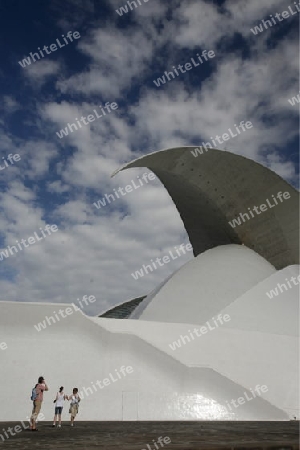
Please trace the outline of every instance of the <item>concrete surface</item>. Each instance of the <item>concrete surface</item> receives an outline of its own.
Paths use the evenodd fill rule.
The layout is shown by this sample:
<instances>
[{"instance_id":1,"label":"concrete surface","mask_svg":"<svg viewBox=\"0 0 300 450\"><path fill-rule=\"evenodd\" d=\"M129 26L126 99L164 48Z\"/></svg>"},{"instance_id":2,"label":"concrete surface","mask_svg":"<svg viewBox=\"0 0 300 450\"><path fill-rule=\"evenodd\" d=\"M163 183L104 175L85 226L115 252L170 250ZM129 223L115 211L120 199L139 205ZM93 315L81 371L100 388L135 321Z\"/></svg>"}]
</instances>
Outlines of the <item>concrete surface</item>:
<instances>
[{"instance_id":1,"label":"concrete surface","mask_svg":"<svg viewBox=\"0 0 300 450\"><path fill-rule=\"evenodd\" d=\"M64 423L61 429L52 429L50 422L39 424L39 431L35 433L25 430L8 439L3 443L0 437L0 448L19 450L35 449L68 450L78 449L83 450L94 450L98 449L113 450L158 450L162 448L166 450L186 450L215 449L240 450L244 449L269 450L299 450L299 422L180 422L141 422L137 423L127 422L77 422L72 429L68 423ZM163 447L157 444L159 436L168 438L172 441ZM15 426L17 423L0 422L0 430ZM156 442L157 449L153 444Z\"/></svg>"},{"instance_id":2,"label":"concrete surface","mask_svg":"<svg viewBox=\"0 0 300 450\"><path fill-rule=\"evenodd\" d=\"M193 248L195 256L211 248L232 243L244 244L265 258L277 269L281 269L289 265L299 264L299 193L290 185L274 172L248 158L225 151L210 149L197 157L192 156L191 150L197 147L180 147L152 153L137 159L124 166L120 170L135 167L147 167L155 173L167 189L179 212ZM233 228L228 224L241 213L247 213L249 207L264 205L267 199L273 204L272 195L276 196L279 191L284 192L289 192L291 197L278 205L267 209L239 226Z\"/></svg>"}]
</instances>

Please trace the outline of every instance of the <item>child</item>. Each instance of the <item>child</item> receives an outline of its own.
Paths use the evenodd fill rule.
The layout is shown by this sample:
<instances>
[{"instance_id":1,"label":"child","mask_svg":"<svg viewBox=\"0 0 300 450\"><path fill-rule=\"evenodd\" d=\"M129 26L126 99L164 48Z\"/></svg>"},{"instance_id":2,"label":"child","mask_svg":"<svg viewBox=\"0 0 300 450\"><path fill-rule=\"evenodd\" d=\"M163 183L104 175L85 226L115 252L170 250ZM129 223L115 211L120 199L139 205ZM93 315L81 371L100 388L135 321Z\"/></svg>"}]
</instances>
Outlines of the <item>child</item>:
<instances>
[{"instance_id":1,"label":"child","mask_svg":"<svg viewBox=\"0 0 300 450\"><path fill-rule=\"evenodd\" d=\"M78 394L78 390L77 388L73 388L73 394L68 397L68 400L71 400L69 412L71 415L71 427L75 426L74 425L74 420L78 412L79 404L80 400L81 400Z\"/></svg>"},{"instance_id":2,"label":"child","mask_svg":"<svg viewBox=\"0 0 300 450\"><path fill-rule=\"evenodd\" d=\"M54 399L55 407L55 411L53 423L52 427L55 427L56 425L57 420L59 429L61 426L61 416L63 408L64 400L68 398L67 397L63 392L64 387L61 386L58 393L57 393L55 401Z\"/></svg>"}]
</instances>

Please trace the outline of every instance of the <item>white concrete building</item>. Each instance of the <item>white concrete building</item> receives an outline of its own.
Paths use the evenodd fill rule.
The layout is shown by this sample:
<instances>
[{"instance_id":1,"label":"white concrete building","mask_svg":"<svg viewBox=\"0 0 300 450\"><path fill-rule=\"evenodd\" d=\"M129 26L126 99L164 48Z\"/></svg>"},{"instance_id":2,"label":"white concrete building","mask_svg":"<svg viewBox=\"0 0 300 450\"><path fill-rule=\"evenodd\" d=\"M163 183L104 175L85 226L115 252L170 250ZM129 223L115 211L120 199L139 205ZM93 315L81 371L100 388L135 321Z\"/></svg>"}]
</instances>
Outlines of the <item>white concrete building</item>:
<instances>
[{"instance_id":1,"label":"white concrete building","mask_svg":"<svg viewBox=\"0 0 300 450\"><path fill-rule=\"evenodd\" d=\"M50 389L44 396L42 412L47 420L51 420L54 412L53 400L59 387L63 385L67 393L77 386L82 398L78 420L288 420L299 417L299 267L295 263L294 242L290 235L285 235L286 229L295 229L294 214L284 205L284 211L270 211L263 222L243 225L237 234L228 234L221 225L219 236L217 224L209 237L209 222L203 230L208 239L201 241L201 233L194 228L189 235L196 256L139 303L128 320L93 317L88 317L70 305L45 303L0 302L0 396L3 407L0 411L0 421L25 420L30 415L31 403L30 399L31 389L39 376L44 375ZM246 227L254 237L256 228L261 240L257 250L258 242L254 241L252 246L239 241ZM271 232L264 229L271 221L274 214L273 239L278 251L270 247ZM156 173L173 183L173 178L166 176L167 171L161 164ZM293 188L276 176L276 183L283 184L295 195ZM226 214L226 208L219 207L216 200L216 214ZM194 185L191 189L194 197L201 187ZM62 415L65 420L69 417L67 404ZM178 158L186 158L185 152L175 152ZM247 205L239 196L239 208ZM181 166L177 160L170 166L177 168ZM147 167L156 170L155 164L147 163ZM193 226L187 218L187 231ZM185 209L186 218L193 211Z\"/></svg>"}]
</instances>

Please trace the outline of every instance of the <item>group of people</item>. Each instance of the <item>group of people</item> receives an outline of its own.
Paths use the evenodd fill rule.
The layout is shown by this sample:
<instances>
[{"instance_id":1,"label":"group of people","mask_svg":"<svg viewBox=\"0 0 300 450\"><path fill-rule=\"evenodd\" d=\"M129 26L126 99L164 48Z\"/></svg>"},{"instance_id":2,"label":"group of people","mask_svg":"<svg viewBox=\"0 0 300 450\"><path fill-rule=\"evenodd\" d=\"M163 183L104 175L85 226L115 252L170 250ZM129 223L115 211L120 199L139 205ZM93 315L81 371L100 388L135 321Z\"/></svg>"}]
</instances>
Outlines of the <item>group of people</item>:
<instances>
[{"instance_id":1,"label":"group of people","mask_svg":"<svg viewBox=\"0 0 300 450\"><path fill-rule=\"evenodd\" d=\"M55 410L53 422L53 427L57 427L55 426L61 427L61 420L62 412L65 400L70 401L70 405L69 412L71 416L71 426L74 427L74 420L78 412L79 405L80 399L77 388L73 388L73 393L70 395L66 395L64 392L64 388L62 385L59 390L53 403L55 403ZM32 431L37 431L36 425L38 416L41 410L41 406L43 401L43 395L44 391L49 391L48 387L43 376L38 377L38 382L32 390L31 400L33 401L33 407L32 414L30 420L30 426Z\"/></svg>"}]
</instances>

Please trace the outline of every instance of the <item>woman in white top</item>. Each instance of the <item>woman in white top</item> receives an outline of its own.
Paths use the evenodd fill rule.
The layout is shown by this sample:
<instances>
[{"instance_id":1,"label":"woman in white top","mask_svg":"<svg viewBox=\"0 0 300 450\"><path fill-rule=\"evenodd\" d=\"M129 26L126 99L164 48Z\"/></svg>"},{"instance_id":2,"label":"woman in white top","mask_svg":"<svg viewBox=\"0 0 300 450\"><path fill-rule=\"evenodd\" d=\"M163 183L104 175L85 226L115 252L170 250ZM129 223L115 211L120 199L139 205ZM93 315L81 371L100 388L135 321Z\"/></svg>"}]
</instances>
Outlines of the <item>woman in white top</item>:
<instances>
[{"instance_id":1,"label":"woman in white top","mask_svg":"<svg viewBox=\"0 0 300 450\"><path fill-rule=\"evenodd\" d=\"M56 425L57 420L58 422L58 427L61 427L61 416L63 408L64 402L64 401L67 397L64 393L63 391L64 387L60 387L59 392L57 392L56 399L54 400L55 406L55 412L53 424L52 426L55 427Z\"/></svg>"},{"instance_id":2,"label":"woman in white top","mask_svg":"<svg viewBox=\"0 0 300 450\"><path fill-rule=\"evenodd\" d=\"M67 397L69 401L70 400L71 400L69 412L71 415L71 425L73 428L74 422L74 420L78 412L79 404L80 400L81 400L78 394L78 390L77 388L73 388L73 394Z\"/></svg>"}]
</instances>

